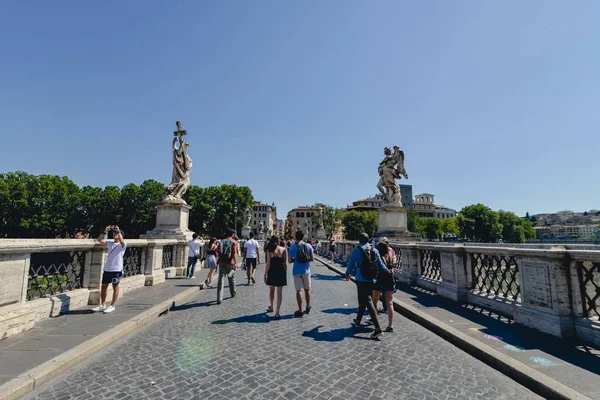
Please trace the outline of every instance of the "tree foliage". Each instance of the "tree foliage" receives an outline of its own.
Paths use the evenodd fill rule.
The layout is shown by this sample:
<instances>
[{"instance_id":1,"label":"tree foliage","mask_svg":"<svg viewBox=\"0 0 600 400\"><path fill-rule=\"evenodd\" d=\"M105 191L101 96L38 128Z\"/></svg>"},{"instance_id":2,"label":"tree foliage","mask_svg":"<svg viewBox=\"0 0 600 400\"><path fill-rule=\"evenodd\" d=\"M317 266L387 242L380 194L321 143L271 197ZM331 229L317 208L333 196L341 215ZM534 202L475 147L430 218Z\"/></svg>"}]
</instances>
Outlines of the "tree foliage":
<instances>
[{"instance_id":1,"label":"tree foliage","mask_svg":"<svg viewBox=\"0 0 600 400\"><path fill-rule=\"evenodd\" d=\"M426 218L422 220L420 225L420 229L419 233L423 236L429 240L435 240L440 238L443 232L442 229L442 221L438 219L434 218Z\"/></svg>"},{"instance_id":2,"label":"tree foliage","mask_svg":"<svg viewBox=\"0 0 600 400\"><path fill-rule=\"evenodd\" d=\"M367 233L369 236L373 236L377 230L378 219L376 211L360 211L352 210L344 213L342 219L342 224L344 227L346 238L350 240L357 240L361 232Z\"/></svg>"},{"instance_id":3,"label":"tree foliage","mask_svg":"<svg viewBox=\"0 0 600 400\"><path fill-rule=\"evenodd\" d=\"M500 210L498 211L499 221L502 227L502 238L504 242L511 243L524 243L528 240L531 240L535 238L535 231L530 221L519 218L515 213Z\"/></svg>"},{"instance_id":4,"label":"tree foliage","mask_svg":"<svg viewBox=\"0 0 600 400\"><path fill-rule=\"evenodd\" d=\"M441 225L441 229L444 235L458 236L460 234L460 230L458 224L457 218L450 218L442 220Z\"/></svg>"},{"instance_id":5,"label":"tree foliage","mask_svg":"<svg viewBox=\"0 0 600 400\"><path fill-rule=\"evenodd\" d=\"M327 239L331 239L333 235L342 224L342 219L344 213L342 209L336 208L326 205L323 209L323 227L325 230L325 234ZM319 224L319 212L313 212L311 220L313 227L318 228Z\"/></svg>"},{"instance_id":6,"label":"tree foliage","mask_svg":"<svg viewBox=\"0 0 600 400\"><path fill-rule=\"evenodd\" d=\"M407 213L407 228L409 232L419 233L421 231L421 227L422 219L418 214L418 212L412 209L409 209Z\"/></svg>"},{"instance_id":7,"label":"tree foliage","mask_svg":"<svg viewBox=\"0 0 600 400\"><path fill-rule=\"evenodd\" d=\"M485 242L496 242L502 238L502 227L499 221L498 213L483 204L475 204L463 208L459 213L457 220L461 236L474 241Z\"/></svg>"},{"instance_id":8,"label":"tree foliage","mask_svg":"<svg viewBox=\"0 0 600 400\"><path fill-rule=\"evenodd\" d=\"M0 173L0 237L23 238L38 238L71 237L80 231L96 237L106 225L117 224L125 231L128 237L136 237L152 229L155 225L156 207L165 191L165 187L162 183L152 180L146 180L140 185L128 184L123 187L109 186L102 188L87 186L80 188L67 177L44 175L37 176L22 172ZM228 227L234 227L233 207L238 205L238 227L242 226L243 210L254 201L249 187L239 187L231 185L203 189L192 185L187 194L188 203L193 206L190 216L190 228L200 232L221 236Z\"/></svg>"}]
</instances>

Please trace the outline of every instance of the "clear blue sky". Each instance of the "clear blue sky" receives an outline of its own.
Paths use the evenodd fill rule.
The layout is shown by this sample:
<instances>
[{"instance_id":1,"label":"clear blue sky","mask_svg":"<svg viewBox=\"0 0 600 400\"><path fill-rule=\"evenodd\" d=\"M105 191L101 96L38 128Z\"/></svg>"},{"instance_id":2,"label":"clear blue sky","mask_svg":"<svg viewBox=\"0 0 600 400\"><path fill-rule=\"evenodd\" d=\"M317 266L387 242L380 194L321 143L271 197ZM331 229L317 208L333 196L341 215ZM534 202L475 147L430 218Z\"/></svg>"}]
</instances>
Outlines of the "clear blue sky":
<instances>
[{"instance_id":1,"label":"clear blue sky","mask_svg":"<svg viewBox=\"0 0 600 400\"><path fill-rule=\"evenodd\" d=\"M600 208L600 2L586 1L337 1L30 1L22 0L0 3L0 171L24 170L31 173L67 175L79 185L122 185L151 178L167 183L171 177L170 144L177 119L187 128L193 162L192 183L203 186L227 183L250 186L258 200L277 203L280 215L297 205L319 202L342 206L376 192L377 168L384 146L400 145L405 152L407 169L414 193L435 193L437 202L457 209L478 202L519 213Z\"/></svg>"}]
</instances>

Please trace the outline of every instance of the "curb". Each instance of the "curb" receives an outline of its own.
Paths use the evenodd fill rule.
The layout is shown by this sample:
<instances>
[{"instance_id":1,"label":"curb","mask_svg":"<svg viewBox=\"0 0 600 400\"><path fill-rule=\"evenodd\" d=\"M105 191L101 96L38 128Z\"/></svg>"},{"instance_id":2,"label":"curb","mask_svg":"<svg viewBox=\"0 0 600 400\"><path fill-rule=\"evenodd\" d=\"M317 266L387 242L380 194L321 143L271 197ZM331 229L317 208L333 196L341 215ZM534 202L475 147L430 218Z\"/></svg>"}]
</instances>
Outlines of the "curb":
<instances>
[{"instance_id":1,"label":"curb","mask_svg":"<svg viewBox=\"0 0 600 400\"><path fill-rule=\"evenodd\" d=\"M424 327L467 353L517 382L537 394L547 399L582 400L592 400L591 398L569 387L514 359L452 327L420 310L394 297L394 310ZM317 260L334 272L344 276L345 272L336 266L317 258Z\"/></svg>"},{"instance_id":2,"label":"curb","mask_svg":"<svg viewBox=\"0 0 600 400\"><path fill-rule=\"evenodd\" d=\"M180 293L154 306L129 320L124 322L46 362L22 374L0 386L0 400L12 400L21 397L37 388L41 385L57 376L73 365L101 350L121 338L148 324L160 316L165 314L177 303L183 302L194 294L198 292L198 285Z\"/></svg>"}]
</instances>

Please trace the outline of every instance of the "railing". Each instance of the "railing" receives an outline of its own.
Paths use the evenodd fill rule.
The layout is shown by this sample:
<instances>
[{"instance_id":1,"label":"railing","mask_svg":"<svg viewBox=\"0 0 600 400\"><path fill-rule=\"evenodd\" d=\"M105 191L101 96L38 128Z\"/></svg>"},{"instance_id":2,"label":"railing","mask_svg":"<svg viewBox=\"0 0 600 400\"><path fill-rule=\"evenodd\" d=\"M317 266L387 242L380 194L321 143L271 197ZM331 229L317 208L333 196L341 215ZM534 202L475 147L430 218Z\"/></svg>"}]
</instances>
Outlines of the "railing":
<instances>
[{"instance_id":1,"label":"railing","mask_svg":"<svg viewBox=\"0 0 600 400\"><path fill-rule=\"evenodd\" d=\"M438 295L458 302L471 304L508 317L518 323L556 336L567 337L577 336L581 340L600 345L600 254L600 246L588 245L561 245L535 244L516 245L506 244L453 244L429 242L409 243L391 243L391 247L396 253L398 265L393 269L397 280L428 289ZM356 242L339 240L336 245L338 259L344 260Z\"/></svg>"},{"instance_id":2,"label":"railing","mask_svg":"<svg viewBox=\"0 0 600 400\"><path fill-rule=\"evenodd\" d=\"M577 261L577 269L579 281L581 299L583 310L583 316L591 318L593 317L600 318L600 262L584 261Z\"/></svg>"},{"instance_id":3,"label":"railing","mask_svg":"<svg viewBox=\"0 0 600 400\"><path fill-rule=\"evenodd\" d=\"M83 283L85 259L86 253L83 251L74 251L68 252L64 251L55 253L42 253L32 254L30 261L26 298L27 301L38 298L42 298L72 290L83 288Z\"/></svg>"},{"instance_id":4,"label":"railing","mask_svg":"<svg viewBox=\"0 0 600 400\"><path fill-rule=\"evenodd\" d=\"M173 262L174 245L165 245L167 246L163 246L163 251L162 264L161 266L164 270L165 268L169 268L172 266Z\"/></svg>"},{"instance_id":5,"label":"railing","mask_svg":"<svg viewBox=\"0 0 600 400\"><path fill-rule=\"evenodd\" d=\"M128 246L126 250L124 255L123 266L123 277L129 277L143 273L142 272L142 255L143 247L130 247Z\"/></svg>"},{"instance_id":6,"label":"railing","mask_svg":"<svg viewBox=\"0 0 600 400\"><path fill-rule=\"evenodd\" d=\"M441 259L440 252L436 250L424 249L420 249L420 260L421 258L420 273L421 277L430 279L432 280L441 281Z\"/></svg>"},{"instance_id":7,"label":"railing","mask_svg":"<svg viewBox=\"0 0 600 400\"><path fill-rule=\"evenodd\" d=\"M514 256L492 255L481 253L470 253L473 279L471 287L476 291L483 293L497 295L514 300L520 299L520 285L518 264Z\"/></svg>"}]
</instances>

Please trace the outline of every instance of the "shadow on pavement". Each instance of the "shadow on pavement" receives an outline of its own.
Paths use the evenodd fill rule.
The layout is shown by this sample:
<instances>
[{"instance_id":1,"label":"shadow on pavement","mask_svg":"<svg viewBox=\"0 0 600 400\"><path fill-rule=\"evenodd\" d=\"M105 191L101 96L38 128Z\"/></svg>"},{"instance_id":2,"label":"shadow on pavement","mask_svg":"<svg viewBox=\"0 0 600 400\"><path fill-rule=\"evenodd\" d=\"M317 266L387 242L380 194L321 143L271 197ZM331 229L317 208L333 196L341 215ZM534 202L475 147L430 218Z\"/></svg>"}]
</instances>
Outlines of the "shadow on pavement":
<instances>
[{"instance_id":1,"label":"shadow on pavement","mask_svg":"<svg viewBox=\"0 0 600 400\"><path fill-rule=\"evenodd\" d=\"M91 314L95 314L93 313L95 312L90 309L85 309L81 310L71 310L65 313L68 315L80 315Z\"/></svg>"},{"instance_id":2,"label":"shadow on pavement","mask_svg":"<svg viewBox=\"0 0 600 400\"><path fill-rule=\"evenodd\" d=\"M320 311L327 314L335 314L352 315L357 313L357 309L355 308L350 307L347 307L343 308L334 308Z\"/></svg>"},{"instance_id":3,"label":"shadow on pavement","mask_svg":"<svg viewBox=\"0 0 600 400\"><path fill-rule=\"evenodd\" d=\"M410 296L411 300L427 308L427 312L436 317L442 319L444 311L436 311L436 308L449 312L483 327L478 331L484 334L501 338L503 343L525 350L537 350L545 353L595 374L600 374L600 351L588 345L559 338L516 324L509 318L479 307L467 304L461 305L449 300L442 298L435 293L419 288L409 286L405 284L399 284L398 289Z\"/></svg>"},{"instance_id":4,"label":"shadow on pavement","mask_svg":"<svg viewBox=\"0 0 600 400\"><path fill-rule=\"evenodd\" d=\"M181 311L193 308L201 307L205 307L216 304L216 300L212 300L214 301L209 301L200 303L196 302L192 303L187 303L177 306L171 308L170 311Z\"/></svg>"},{"instance_id":5,"label":"shadow on pavement","mask_svg":"<svg viewBox=\"0 0 600 400\"><path fill-rule=\"evenodd\" d=\"M302 336L314 339L315 341L326 342L338 342L342 341L346 338L350 338L362 340L371 340L371 339L359 336L356 336L357 331L353 327L333 329L334 330L320 332L319 330L324 326L318 326L302 333Z\"/></svg>"},{"instance_id":6,"label":"shadow on pavement","mask_svg":"<svg viewBox=\"0 0 600 400\"><path fill-rule=\"evenodd\" d=\"M331 275L315 274L311 274L311 278L317 280L336 281L343 280L345 279L341 276L336 274L337 275Z\"/></svg>"},{"instance_id":7,"label":"shadow on pavement","mask_svg":"<svg viewBox=\"0 0 600 400\"><path fill-rule=\"evenodd\" d=\"M265 323L276 322L273 316L265 312L260 313L251 315L243 316L225 320L217 320L212 322L211 324L216 325L223 325L231 323ZM293 315L281 315L281 320L294 319Z\"/></svg>"}]
</instances>

